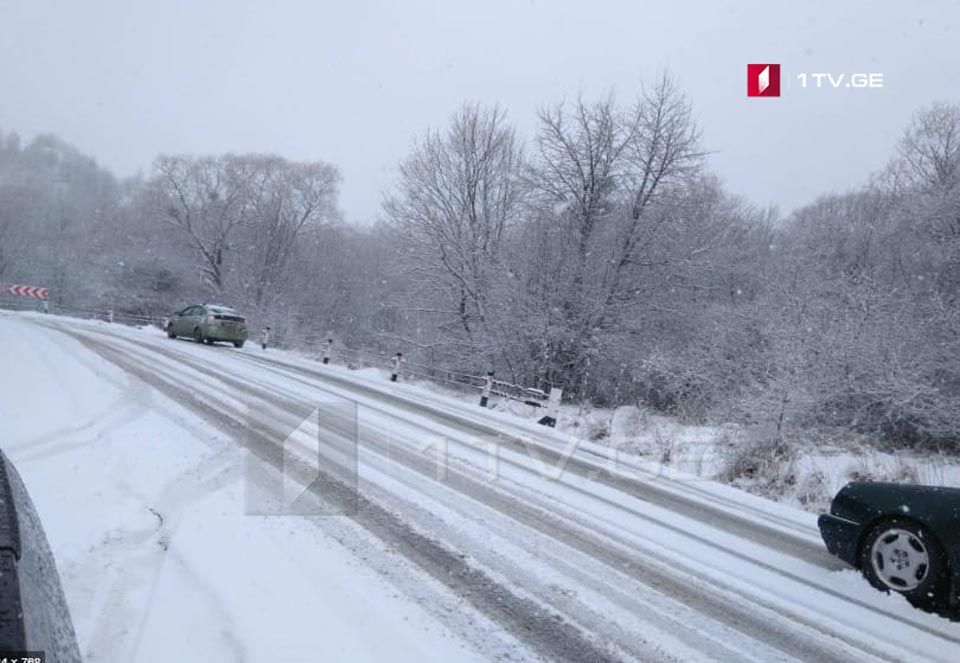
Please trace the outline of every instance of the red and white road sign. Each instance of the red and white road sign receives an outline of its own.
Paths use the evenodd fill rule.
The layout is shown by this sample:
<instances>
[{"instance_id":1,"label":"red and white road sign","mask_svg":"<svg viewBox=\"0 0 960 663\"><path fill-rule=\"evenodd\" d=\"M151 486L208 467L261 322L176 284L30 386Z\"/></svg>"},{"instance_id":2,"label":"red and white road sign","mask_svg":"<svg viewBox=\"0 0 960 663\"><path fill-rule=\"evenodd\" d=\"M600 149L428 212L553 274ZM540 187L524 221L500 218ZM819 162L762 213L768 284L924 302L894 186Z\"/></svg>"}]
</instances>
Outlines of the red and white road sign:
<instances>
[{"instance_id":1,"label":"red and white road sign","mask_svg":"<svg viewBox=\"0 0 960 663\"><path fill-rule=\"evenodd\" d=\"M7 292L14 295L44 299L48 299L48 288L43 287L20 285L9 285L7 288Z\"/></svg>"}]
</instances>

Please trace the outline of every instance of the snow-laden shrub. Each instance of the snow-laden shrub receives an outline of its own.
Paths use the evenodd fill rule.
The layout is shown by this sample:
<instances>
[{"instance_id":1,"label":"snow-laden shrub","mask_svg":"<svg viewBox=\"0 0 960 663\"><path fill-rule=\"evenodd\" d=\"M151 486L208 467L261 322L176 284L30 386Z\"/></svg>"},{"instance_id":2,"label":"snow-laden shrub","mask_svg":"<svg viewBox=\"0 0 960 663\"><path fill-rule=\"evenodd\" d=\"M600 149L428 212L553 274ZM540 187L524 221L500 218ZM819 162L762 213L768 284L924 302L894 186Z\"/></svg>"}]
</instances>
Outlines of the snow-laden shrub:
<instances>
[{"instance_id":1,"label":"snow-laden shrub","mask_svg":"<svg viewBox=\"0 0 960 663\"><path fill-rule=\"evenodd\" d=\"M826 511L833 496L826 474L820 471L815 471L803 476L796 486L796 498L807 510L820 511Z\"/></svg>"},{"instance_id":2,"label":"snow-laden shrub","mask_svg":"<svg viewBox=\"0 0 960 663\"><path fill-rule=\"evenodd\" d=\"M632 405L627 405L616 408L611 418L610 427L610 432L613 437L633 437L639 434L644 424L644 415L639 407Z\"/></svg>"},{"instance_id":3,"label":"snow-laden shrub","mask_svg":"<svg viewBox=\"0 0 960 663\"><path fill-rule=\"evenodd\" d=\"M720 480L751 489L762 494L781 496L793 488L797 482L797 475L795 465L797 458L796 446L783 438L766 432L755 431L744 438L742 443L730 449L724 468L718 476Z\"/></svg>"}]
</instances>

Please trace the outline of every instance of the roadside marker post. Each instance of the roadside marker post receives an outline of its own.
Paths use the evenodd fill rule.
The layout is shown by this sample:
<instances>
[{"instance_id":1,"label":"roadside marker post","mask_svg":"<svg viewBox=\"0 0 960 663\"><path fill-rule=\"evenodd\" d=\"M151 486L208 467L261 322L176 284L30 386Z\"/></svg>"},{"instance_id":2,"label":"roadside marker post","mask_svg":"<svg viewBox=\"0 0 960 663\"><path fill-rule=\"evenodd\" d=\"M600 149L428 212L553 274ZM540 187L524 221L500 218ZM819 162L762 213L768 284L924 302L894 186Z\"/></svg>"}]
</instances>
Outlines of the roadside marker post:
<instances>
[{"instance_id":1,"label":"roadside marker post","mask_svg":"<svg viewBox=\"0 0 960 663\"><path fill-rule=\"evenodd\" d=\"M559 415L559 411L562 393L563 390L555 387L550 390L548 399L546 415L541 418L538 423L552 428L556 426L557 420Z\"/></svg>"},{"instance_id":2,"label":"roadside marker post","mask_svg":"<svg viewBox=\"0 0 960 663\"><path fill-rule=\"evenodd\" d=\"M323 350L322 357L322 363L328 365L333 345L333 339L327 339L326 343Z\"/></svg>"},{"instance_id":3,"label":"roadside marker post","mask_svg":"<svg viewBox=\"0 0 960 663\"><path fill-rule=\"evenodd\" d=\"M395 356L393 360L393 366L391 375L390 380L392 382L397 382L398 377L400 370L401 363L403 360L402 353L398 352Z\"/></svg>"},{"instance_id":4,"label":"roadside marker post","mask_svg":"<svg viewBox=\"0 0 960 663\"><path fill-rule=\"evenodd\" d=\"M484 379L484 383L480 400L480 407L486 408L489 400L493 385L494 371L490 370L486 375Z\"/></svg>"}]
</instances>

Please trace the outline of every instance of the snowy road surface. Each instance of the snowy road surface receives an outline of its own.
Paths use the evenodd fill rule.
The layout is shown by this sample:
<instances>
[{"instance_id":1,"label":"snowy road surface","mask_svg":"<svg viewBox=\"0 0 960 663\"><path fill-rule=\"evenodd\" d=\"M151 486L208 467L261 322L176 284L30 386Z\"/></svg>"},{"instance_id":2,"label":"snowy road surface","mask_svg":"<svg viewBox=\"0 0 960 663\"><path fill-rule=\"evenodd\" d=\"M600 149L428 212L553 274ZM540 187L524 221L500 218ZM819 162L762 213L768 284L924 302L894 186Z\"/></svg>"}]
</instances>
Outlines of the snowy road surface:
<instances>
[{"instance_id":1,"label":"snowy road surface","mask_svg":"<svg viewBox=\"0 0 960 663\"><path fill-rule=\"evenodd\" d=\"M257 348L208 347L170 339L154 330L7 312L0 313L0 443L20 469L41 515L59 564L83 653L88 661L165 661L188 651L199 660L500 661L952 661L960 660L960 626L876 592L823 550L812 516L719 485L677 475L517 419L414 385L390 383L374 370L355 372ZM307 458L320 439L344 439L359 424L359 495L341 515L257 516L245 515L244 455L280 466L272 449L294 429L287 446ZM318 405L323 415L302 421Z\"/></svg>"}]
</instances>

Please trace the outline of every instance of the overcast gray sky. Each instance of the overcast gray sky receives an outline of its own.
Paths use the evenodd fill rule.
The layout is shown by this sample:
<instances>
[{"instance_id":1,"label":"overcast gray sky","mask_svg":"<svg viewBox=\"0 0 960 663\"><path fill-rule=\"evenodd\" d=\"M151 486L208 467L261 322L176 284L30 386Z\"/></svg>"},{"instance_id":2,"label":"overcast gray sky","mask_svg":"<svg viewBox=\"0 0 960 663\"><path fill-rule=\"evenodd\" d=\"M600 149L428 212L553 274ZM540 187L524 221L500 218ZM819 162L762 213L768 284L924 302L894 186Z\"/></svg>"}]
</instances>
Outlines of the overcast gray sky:
<instances>
[{"instance_id":1,"label":"overcast gray sky","mask_svg":"<svg viewBox=\"0 0 960 663\"><path fill-rule=\"evenodd\" d=\"M122 176L148 170L158 152L212 153L267 150L298 160L323 159L339 166L343 175L341 204L349 221L375 221L382 196L415 135L443 123L464 100L500 103L526 138L533 134L537 107L580 92L593 97L612 90L626 103L659 70L668 66L693 102L713 167L731 191L787 211L824 193L855 187L886 162L900 132L918 107L940 99L960 104L960 0L873 2L764 2L599 0L439 0L256 1L0 0L0 129L30 137L43 131L56 133ZM799 73L884 73L883 90L800 89L795 76ZM781 63L784 95L779 99L746 98L746 63Z\"/></svg>"}]
</instances>

